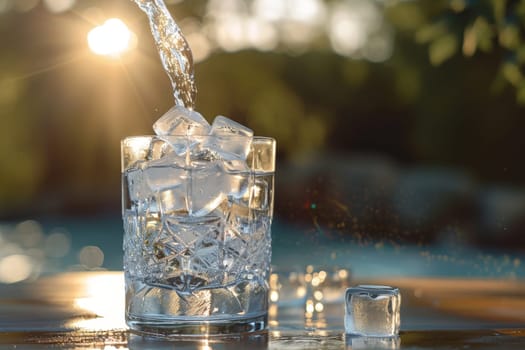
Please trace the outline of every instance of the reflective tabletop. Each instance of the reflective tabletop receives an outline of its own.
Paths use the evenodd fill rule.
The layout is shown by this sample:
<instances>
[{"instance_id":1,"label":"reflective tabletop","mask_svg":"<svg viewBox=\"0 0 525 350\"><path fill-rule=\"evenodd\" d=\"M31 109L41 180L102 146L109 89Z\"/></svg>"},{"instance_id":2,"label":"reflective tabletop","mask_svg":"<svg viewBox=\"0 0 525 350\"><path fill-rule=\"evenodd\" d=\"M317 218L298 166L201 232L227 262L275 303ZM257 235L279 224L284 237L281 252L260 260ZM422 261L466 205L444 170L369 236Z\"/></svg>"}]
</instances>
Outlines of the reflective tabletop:
<instances>
[{"instance_id":1,"label":"reflective tabletop","mask_svg":"<svg viewBox=\"0 0 525 350\"><path fill-rule=\"evenodd\" d=\"M511 280L456 279L434 278L404 278L351 281L352 284L371 283L394 285L400 288L402 296L401 331L399 338L354 338L344 335L343 317L344 313L343 299L344 287L322 291L325 296L315 303L315 307L309 307L308 291L299 294L303 297L286 296L283 289L280 297L274 293L269 311L270 327L268 332L229 339L167 340L145 338L131 333L127 330L123 317L124 309L123 276L121 272L72 272L43 277L34 281L2 286L0 290L0 349L60 348L137 349L200 349L204 350L233 348L270 349L519 349L525 348L525 282Z\"/></svg>"}]
</instances>

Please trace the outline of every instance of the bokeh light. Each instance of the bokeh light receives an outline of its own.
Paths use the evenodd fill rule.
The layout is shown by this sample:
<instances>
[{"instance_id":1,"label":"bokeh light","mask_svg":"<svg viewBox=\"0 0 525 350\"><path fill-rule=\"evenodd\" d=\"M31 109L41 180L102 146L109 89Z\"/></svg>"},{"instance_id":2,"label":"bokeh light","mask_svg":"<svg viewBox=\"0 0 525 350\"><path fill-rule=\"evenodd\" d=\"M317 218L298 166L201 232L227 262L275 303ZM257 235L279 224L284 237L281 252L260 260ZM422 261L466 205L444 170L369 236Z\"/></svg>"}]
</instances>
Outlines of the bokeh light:
<instances>
[{"instance_id":1,"label":"bokeh light","mask_svg":"<svg viewBox=\"0 0 525 350\"><path fill-rule=\"evenodd\" d=\"M391 56L393 43L392 31L384 20L382 11L380 7L371 2L364 0L352 0L350 1L333 3L329 20L327 24L328 35L333 49L338 54L355 58L364 58L371 61L378 62L387 60Z\"/></svg>"},{"instance_id":2,"label":"bokeh light","mask_svg":"<svg viewBox=\"0 0 525 350\"><path fill-rule=\"evenodd\" d=\"M22 246L27 248L36 247L40 245L43 239L43 234L41 225L36 221L32 220L28 220L20 223L16 226L15 230L15 234L17 235L20 242Z\"/></svg>"},{"instance_id":3,"label":"bokeh light","mask_svg":"<svg viewBox=\"0 0 525 350\"><path fill-rule=\"evenodd\" d=\"M88 33L87 37L88 45L92 52L98 55L112 57L118 57L123 53L134 47L134 35L125 23L120 19L116 18L112 18L107 20L101 25L94 28Z\"/></svg>"},{"instance_id":4,"label":"bokeh light","mask_svg":"<svg viewBox=\"0 0 525 350\"><path fill-rule=\"evenodd\" d=\"M68 233L60 229L56 229L58 230L53 231L50 235L46 237L44 245L44 251L48 257L56 258L60 258L66 256L69 252L71 245L71 240Z\"/></svg>"},{"instance_id":5,"label":"bokeh light","mask_svg":"<svg viewBox=\"0 0 525 350\"><path fill-rule=\"evenodd\" d=\"M285 1L279 0L255 0L252 5L253 10L260 18L271 21L276 21L280 20L284 18L286 13L286 5Z\"/></svg>"},{"instance_id":6,"label":"bokeh light","mask_svg":"<svg viewBox=\"0 0 525 350\"><path fill-rule=\"evenodd\" d=\"M31 10L37 6L39 2L39 0L18 0L14 2L14 9L19 12L27 12Z\"/></svg>"},{"instance_id":7,"label":"bokeh light","mask_svg":"<svg viewBox=\"0 0 525 350\"><path fill-rule=\"evenodd\" d=\"M79 254L79 262L83 265L89 268L96 268L101 267L104 261L104 254L100 248L96 246L87 246L82 248Z\"/></svg>"},{"instance_id":8,"label":"bokeh light","mask_svg":"<svg viewBox=\"0 0 525 350\"><path fill-rule=\"evenodd\" d=\"M44 4L48 10L54 13L59 13L64 12L69 10L75 5L76 1L77 0L44 0Z\"/></svg>"},{"instance_id":9,"label":"bokeh light","mask_svg":"<svg viewBox=\"0 0 525 350\"><path fill-rule=\"evenodd\" d=\"M12 0L0 0L0 13L2 13L6 12L10 10L12 6L13 5Z\"/></svg>"},{"instance_id":10,"label":"bokeh light","mask_svg":"<svg viewBox=\"0 0 525 350\"><path fill-rule=\"evenodd\" d=\"M21 254L14 254L0 259L0 283L14 283L22 281L26 279L31 275L32 271L33 264L31 260L28 256Z\"/></svg>"}]
</instances>

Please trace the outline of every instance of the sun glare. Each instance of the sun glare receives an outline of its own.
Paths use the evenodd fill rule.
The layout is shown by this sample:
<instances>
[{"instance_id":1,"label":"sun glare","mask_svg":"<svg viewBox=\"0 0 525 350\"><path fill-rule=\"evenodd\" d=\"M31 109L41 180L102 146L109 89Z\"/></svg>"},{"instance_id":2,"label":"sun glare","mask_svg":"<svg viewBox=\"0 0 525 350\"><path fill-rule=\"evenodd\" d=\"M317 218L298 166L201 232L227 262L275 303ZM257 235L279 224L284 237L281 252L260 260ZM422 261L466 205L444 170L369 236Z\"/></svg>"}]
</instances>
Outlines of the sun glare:
<instances>
[{"instance_id":1,"label":"sun glare","mask_svg":"<svg viewBox=\"0 0 525 350\"><path fill-rule=\"evenodd\" d=\"M79 308L91 312L97 316L93 318L84 318L73 322L70 326L93 330L98 330L114 328L125 328L124 317L124 299L123 294L124 286L124 282L122 274L114 273L107 273L103 275L93 275L86 280L86 293L81 297L75 299L75 306Z\"/></svg>"},{"instance_id":2,"label":"sun glare","mask_svg":"<svg viewBox=\"0 0 525 350\"><path fill-rule=\"evenodd\" d=\"M101 25L94 28L88 33L87 37L88 45L92 52L98 55L111 57L115 58L120 56L123 53L133 48L134 44L135 35L127 26L123 21L117 18L110 18Z\"/></svg>"}]
</instances>

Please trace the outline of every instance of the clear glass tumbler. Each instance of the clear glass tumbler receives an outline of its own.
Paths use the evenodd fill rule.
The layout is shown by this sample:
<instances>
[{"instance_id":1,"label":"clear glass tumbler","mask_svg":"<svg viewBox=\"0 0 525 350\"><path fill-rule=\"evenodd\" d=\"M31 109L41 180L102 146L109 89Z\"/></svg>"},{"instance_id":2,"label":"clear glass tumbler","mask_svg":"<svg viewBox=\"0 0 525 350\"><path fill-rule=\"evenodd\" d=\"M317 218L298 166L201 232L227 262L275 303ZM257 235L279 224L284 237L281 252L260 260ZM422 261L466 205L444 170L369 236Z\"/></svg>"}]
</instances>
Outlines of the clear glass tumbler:
<instances>
[{"instance_id":1,"label":"clear glass tumbler","mask_svg":"<svg viewBox=\"0 0 525 350\"><path fill-rule=\"evenodd\" d=\"M124 263L126 294L126 321L131 329L143 334L166 336L198 336L231 335L260 331L267 328L268 296L268 281L271 257L271 232L276 144L274 139L262 137L247 139L242 137L186 136L138 136L124 139L121 143L122 175L122 211L124 227Z\"/></svg>"}]
</instances>

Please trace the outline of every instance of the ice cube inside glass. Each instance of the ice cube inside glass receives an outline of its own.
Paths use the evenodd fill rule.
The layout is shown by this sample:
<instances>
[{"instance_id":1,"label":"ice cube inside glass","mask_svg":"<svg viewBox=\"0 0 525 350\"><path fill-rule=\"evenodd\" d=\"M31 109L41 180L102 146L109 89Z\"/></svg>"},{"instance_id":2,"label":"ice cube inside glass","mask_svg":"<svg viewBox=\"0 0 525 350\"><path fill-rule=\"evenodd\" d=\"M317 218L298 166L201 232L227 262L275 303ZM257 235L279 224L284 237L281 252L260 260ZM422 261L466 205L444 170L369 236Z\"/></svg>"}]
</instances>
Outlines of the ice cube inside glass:
<instances>
[{"instance_id":1,"label":"ice cube inside glass","mask_svg":"<svg viewBox=\"0 0 525 350\"><path fill-rule=\"evenodd\" d=\"M124 224L124 266L126 289L126 321L133 331L153 335L172 336L227 335L264 330L267 326L268 296L268 285L271 251L271 226L273 211L273 199L275 139L254 136L249 158L239 158L232 172L230 159L222 158L218 152L206 149L205 144L218 144L214 135L171 135L167 137L151 136L130 137L122 141L122 212ZM227 137L230 143L244 144L245 136L232 135ZM264 144L263 151L259 151L259 144ZM159 140L168 142L167 147ZM226 141L223 134L220 141Z\"/></svg>"},{"instance_id":2,"label":"ice cube inside glass","mask_svg":"<svg viewBox=\"0 0 525 350\"><path fill-rule=\"evenodd\" d=\"M345 300L345 317L344 321L346 334L367 336L372 337L386 337L397 336L399 332L400 322L400 310L401 296L398 288L388 286L372 285L361 285L346 289Z\"/></svg>"},{"instance_id":3,"label":"ice cube inside glass","mask_svg":"<svg viewBox=\"0 0 525 350\"><path fill-rule=\"evenodd\" d=\"M159 119L154 123L153 128L157 135L161 136L176 135L205 135L209 133L210 126L204 117L199 113L195 111L189 110L181 106L174 106Z\"/></svg>"}]
</instances>

